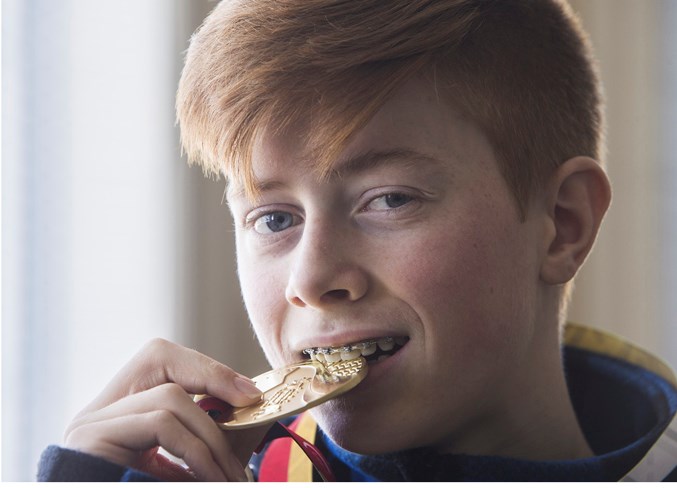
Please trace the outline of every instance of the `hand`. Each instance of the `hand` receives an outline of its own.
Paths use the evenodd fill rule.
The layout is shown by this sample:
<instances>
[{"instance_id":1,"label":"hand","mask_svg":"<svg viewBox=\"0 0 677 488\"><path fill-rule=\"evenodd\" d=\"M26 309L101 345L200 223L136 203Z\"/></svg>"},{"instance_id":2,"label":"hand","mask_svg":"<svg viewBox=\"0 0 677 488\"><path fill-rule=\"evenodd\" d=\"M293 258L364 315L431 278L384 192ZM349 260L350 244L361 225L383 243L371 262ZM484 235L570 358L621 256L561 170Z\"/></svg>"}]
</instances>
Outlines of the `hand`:
<instances>
[{"instance_id":1,"label":"hand","mask_svg":"<svg viewBox=\"0 0 677 488\"><path fill-rule=\"evenodd\" d=\"M113 379L96 399L75 417L65 433L65 447L98 456L118 464L139 469L164 480L246 481L243 466L270 427L225 433L192 399L192 394L208 394L237 407L255 403L262 396L251 380L210 358L195 351L157 338L147 344ZM190 469L185 469L157 453L159 447L183 460Z\"/></svg>"}]
</instances>

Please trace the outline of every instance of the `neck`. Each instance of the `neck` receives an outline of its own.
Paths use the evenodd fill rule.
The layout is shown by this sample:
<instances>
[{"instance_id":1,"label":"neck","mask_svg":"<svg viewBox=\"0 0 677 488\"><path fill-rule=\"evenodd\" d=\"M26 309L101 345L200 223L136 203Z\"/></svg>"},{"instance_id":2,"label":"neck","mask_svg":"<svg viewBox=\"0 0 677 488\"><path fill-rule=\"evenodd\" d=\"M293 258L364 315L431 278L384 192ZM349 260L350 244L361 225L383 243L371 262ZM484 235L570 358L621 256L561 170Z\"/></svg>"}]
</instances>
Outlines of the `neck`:
<instances>
[{"instance_id":1,"label":"neck","mask_svg":"<svg viewBox=\"0 0 677 488\"><path fill-rule=\"evenodd\" d=\"M486 406L478 417L463 430L467 433L455 438L451 446L447 446L440 451L480 455L491 455L537 461L550 460L571 460L593 456L592 452L578 423L569 395L563 370L557 325L553 324L554 338L534 342L511 377L495 386L498 400L495 404Z\"/></svg>"}]
</instances>

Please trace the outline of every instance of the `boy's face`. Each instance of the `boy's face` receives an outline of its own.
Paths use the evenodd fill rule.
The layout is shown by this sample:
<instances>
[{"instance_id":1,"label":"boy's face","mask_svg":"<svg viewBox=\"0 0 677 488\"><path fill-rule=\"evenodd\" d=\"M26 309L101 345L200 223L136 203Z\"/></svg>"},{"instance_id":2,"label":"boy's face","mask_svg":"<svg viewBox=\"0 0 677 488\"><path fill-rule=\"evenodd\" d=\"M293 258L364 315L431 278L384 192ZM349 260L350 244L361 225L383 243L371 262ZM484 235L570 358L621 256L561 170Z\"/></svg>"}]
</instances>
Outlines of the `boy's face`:
<instances>
[{"instance_id":1,"label":"boy's face","mask_svg":"<svg viewBox=\"0 0 677 488\"><path fill-rule=\"evenodd\" d=\"M365 453L378 453L426 445L453 450L471 446L485 428L496 425L520 401L514 397L530 358L535 354L532 338L539 319L539 265L542 257L543 225L536 211L521 223L514 201L500 173L491 148L482 133L437 96L434 85L419 79L407 83L351 142L334 165L335 175L321 182L307 159L301 131L267 135L254 149L254 170L262 195L258 202L247 201L236 184L230 188L229 199L236 223L238 267L245 304L266 356L274 367L304 360L303 350L310 347L341 346L375 338L392 337L409 340L394 355L369 365L368 377L352 391L311 411L326 432L344 448Z\"/></svg>"}]
</instances>

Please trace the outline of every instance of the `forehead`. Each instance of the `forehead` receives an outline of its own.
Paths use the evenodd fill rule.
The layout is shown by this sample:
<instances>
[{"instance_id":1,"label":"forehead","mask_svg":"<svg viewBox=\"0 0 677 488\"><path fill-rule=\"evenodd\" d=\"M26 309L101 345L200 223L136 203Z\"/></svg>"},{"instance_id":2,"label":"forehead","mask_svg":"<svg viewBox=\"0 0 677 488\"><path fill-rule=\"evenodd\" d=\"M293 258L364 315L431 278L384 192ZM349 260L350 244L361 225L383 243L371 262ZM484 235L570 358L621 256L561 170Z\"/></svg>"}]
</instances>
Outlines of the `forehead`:
<instances>
[{"instance_id":1,"label":"forehead","mask_svg":"<svg viewBox=\"0 0 677 488\"><path fill-rule=\"evenodd\" d=\"M267 129L256 140L252 149L252 164L254 183L259 189L265 189L266 182L273 181L291 168L318 175L340 175L357 167L374 167L377 158L379 164L407 159L415 162L420 159L462 162L469 152L493 160L493 152L487 139L471 121L461 115L450 100L441 97L434 83L425 78L415 78L406 83L387 101L367 124L353 135L338 157L324 164L312 156L318 149L308 144L309 133L315 129L309 124L301 122L291 125L282 131ZM229 180L229 196L243 193L244 181Z\"/></svg>"}]
</instances>

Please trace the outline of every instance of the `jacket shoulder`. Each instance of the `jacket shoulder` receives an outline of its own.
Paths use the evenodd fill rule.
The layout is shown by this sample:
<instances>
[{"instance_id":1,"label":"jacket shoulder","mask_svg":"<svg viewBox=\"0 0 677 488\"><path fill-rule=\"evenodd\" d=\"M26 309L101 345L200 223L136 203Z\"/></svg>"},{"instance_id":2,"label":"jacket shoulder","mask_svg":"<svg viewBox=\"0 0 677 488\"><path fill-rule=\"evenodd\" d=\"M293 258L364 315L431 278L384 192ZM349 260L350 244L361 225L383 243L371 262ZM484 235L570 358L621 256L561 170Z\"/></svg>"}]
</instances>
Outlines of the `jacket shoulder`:
<instances>
[{"instance_id":1,"label":"jacket shoulder","mask_svg":"<svg viewBox=\"0 0 677 488\"><path fill-rule=\"evenodd\" d=\"M106 482L117 481L124 481L137 482L158 480L143 472L115 464L104 459L81 452L54 445L48 447L42 454L38 465L37 482L50 481L56 482L77 481Z\"/></svg>"}]
</instances>

